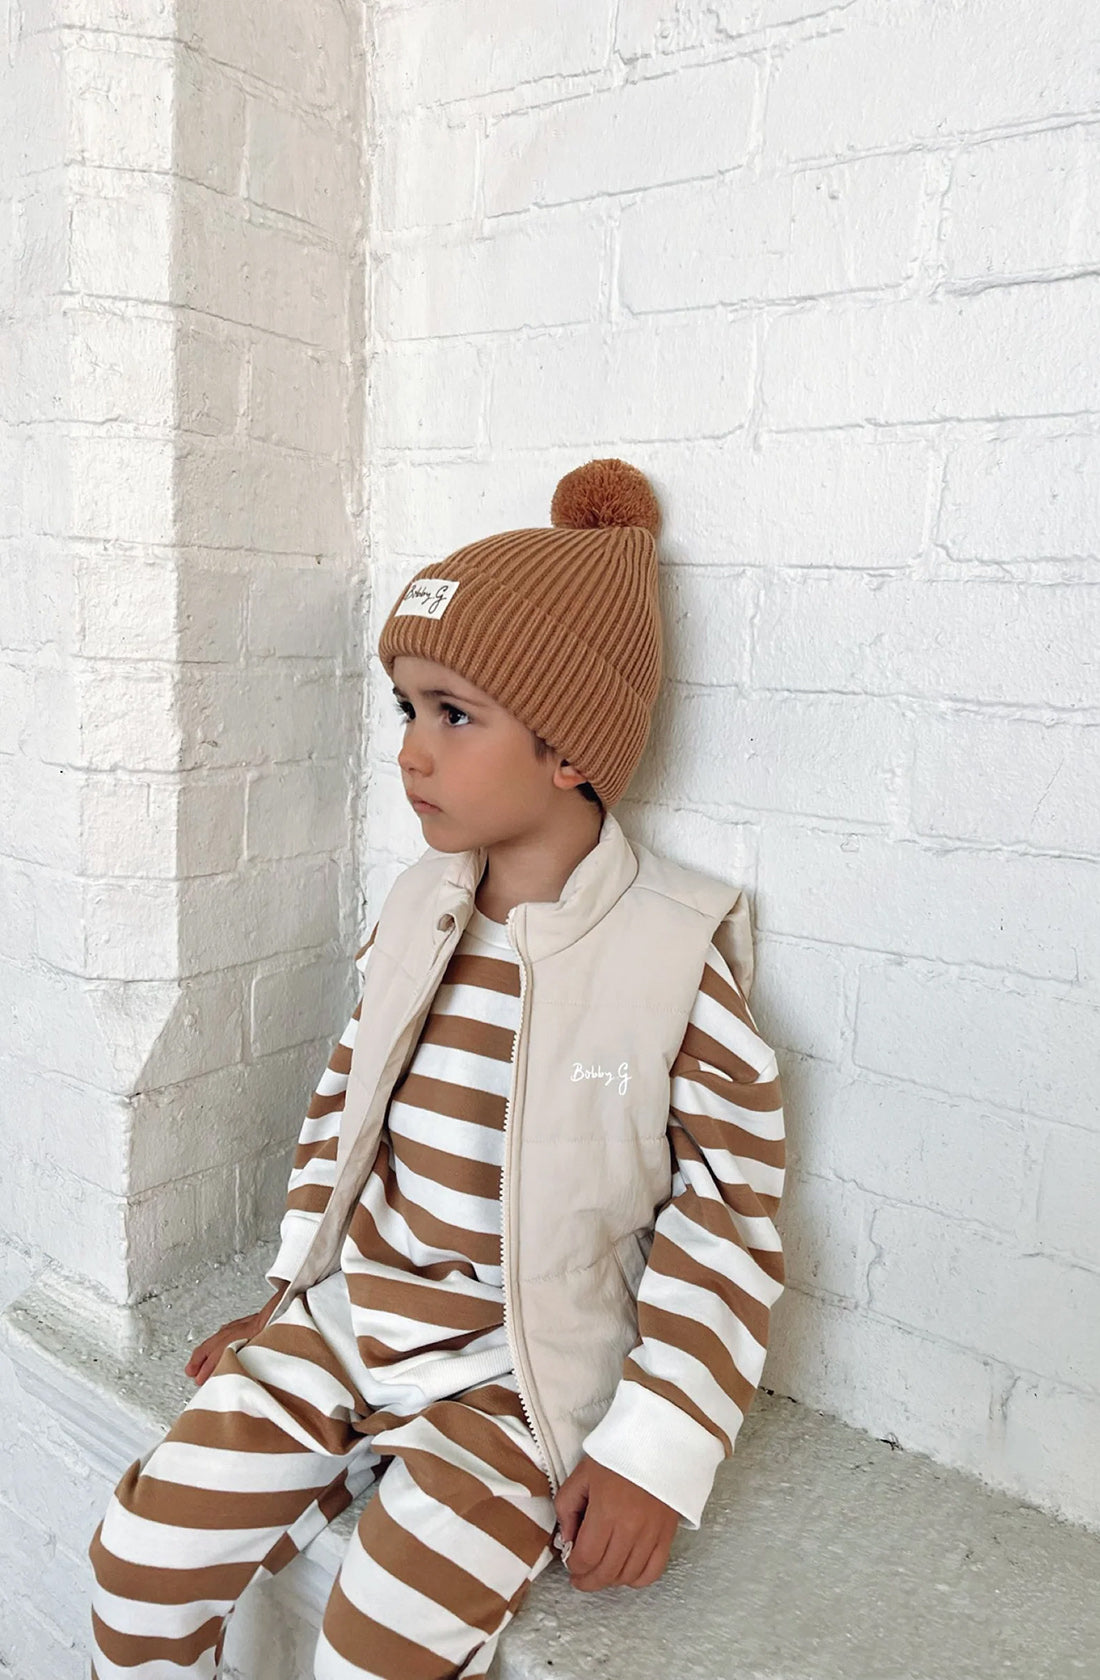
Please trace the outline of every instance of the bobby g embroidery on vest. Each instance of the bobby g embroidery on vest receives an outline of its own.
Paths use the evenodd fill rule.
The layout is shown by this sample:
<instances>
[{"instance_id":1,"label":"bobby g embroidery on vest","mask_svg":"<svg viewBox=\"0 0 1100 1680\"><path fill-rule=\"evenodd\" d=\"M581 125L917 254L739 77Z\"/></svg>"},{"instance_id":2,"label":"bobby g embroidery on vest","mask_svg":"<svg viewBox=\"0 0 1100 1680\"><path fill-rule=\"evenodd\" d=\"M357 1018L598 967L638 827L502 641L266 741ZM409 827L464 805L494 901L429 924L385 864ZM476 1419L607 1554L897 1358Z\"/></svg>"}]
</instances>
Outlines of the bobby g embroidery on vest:
<instances>
[{"instance_id":1,"label":"bobby g embroidery on vest","mask_svg":"<svg viewBox=\"0 0 1100 1680\"><path fill-rule=\"evenodd\" d=\"M571 1082L598 1081L609 1087L615 1080L617 1093L625 1097L631 1076L628 1061L622 1061L614 1072L608 1069L603 1068L602 1064L592 1064L586 1065L578 1061L574 1063L570 1077Z\"/></svg>"},{"instance_id":2,"label":"bobby g embroidery on vest","mask_svg":"<svg viewBox=\"0 0 1100 1680\"><path fill-rule=\"evenodd\" d=\"M459 586L459 582L440 578L416 579L411 583L394 611L394 616L420 616L435 620L441 618Z\"/></svg>"}]
</instances>

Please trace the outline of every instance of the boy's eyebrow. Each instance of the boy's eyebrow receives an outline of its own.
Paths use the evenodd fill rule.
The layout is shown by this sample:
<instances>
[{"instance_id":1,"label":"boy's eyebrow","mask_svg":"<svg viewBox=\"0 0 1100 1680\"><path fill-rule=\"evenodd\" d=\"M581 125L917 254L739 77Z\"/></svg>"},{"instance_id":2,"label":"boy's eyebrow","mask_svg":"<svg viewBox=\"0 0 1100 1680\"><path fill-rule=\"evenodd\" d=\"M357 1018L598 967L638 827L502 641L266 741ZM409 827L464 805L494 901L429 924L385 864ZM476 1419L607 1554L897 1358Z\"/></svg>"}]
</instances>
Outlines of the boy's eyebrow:
<instances>
[{"instance_id":1,"label":"boy's eyebrow","mask_svg":"<svg viewBox=\"0 0 1100 1680\"><path fill-rule=\"evenodd\" d=\"M436 688L423 691L423 697L428 699L451 700L459 702L462 706L475 705L480 703L472 698L462 696L459 692L442 688ZM397 685L393 685L393 695L400 700L409 698Z\"/></svg>"}]
</instances>

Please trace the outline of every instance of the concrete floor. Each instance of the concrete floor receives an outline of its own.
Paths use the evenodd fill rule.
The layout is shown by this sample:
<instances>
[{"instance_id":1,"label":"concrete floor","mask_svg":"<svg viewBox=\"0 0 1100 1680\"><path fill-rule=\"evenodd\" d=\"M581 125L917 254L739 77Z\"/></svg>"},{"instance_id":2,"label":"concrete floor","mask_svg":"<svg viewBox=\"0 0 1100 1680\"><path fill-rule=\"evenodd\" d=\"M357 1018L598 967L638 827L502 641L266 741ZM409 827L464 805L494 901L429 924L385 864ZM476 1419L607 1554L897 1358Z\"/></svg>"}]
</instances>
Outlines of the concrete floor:
<instances>
[{"instance_id":1,"label":"concrete floor","mask_svg":"<svg viewBox=\"0 0 1100 1680\"><path fill-rule=\"evenodd\" d=\"M645 1592L576 1593L559 1563L551 1564L502 1642L499 1680L877 1680L1100 1680L1100 1536L1070 1526L960 1474L881 1442L791 1401L760 1394L748 1416L734 1459L722 1469L700 1533L680 1532L666 1577ZM186 1348L262 1293L262 1256L151 1303L135 1330L118 1323L79 1321L62 1295L33 1289L3 1315L4 1344L29 1395L53 1414L100 1472L116 1464L118 1473L173 1417L192 1387L180 1373ZM321 1608L346 1538L350 1514L235 1617L226 1657L239 1680L304 1680Z\"/></svg>"}]
</instances>

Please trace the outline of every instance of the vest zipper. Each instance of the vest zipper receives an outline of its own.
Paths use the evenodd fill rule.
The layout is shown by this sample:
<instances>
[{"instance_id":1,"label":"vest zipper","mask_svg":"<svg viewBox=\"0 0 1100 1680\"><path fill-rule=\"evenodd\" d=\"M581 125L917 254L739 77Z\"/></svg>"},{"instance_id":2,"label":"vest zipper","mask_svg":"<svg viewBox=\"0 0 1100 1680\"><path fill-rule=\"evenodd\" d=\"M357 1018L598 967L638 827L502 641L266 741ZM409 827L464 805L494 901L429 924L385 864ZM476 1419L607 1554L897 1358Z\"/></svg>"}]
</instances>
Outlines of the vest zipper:
<instances>
[{"instance_id":1,"label":"vest zipper","mask_svg":"<svg viewBox=\"0 0 1100 1680\"><path fill-rule=\"evenodd\" d=\"M529 978L527 959L514 932L515 907L507 913L506 924L510 940L517 952L520 977L519 1020L513 1039L510 1064L512 1070L503 1123L503 1160L500 1199L501 1205L501 1254L503 1321L522 1411L542 1460L542 1466L548 1478L552 1496L556 1494L559 1484L553 1470L550 1457L524 1392L526 1370L514 1332L509 1306L509 1276L511 1252L509 1206L509 1158L511 1151L511 1128L517 1084L518 1052L525 1023Z\"/></svg>"}]
</instances>

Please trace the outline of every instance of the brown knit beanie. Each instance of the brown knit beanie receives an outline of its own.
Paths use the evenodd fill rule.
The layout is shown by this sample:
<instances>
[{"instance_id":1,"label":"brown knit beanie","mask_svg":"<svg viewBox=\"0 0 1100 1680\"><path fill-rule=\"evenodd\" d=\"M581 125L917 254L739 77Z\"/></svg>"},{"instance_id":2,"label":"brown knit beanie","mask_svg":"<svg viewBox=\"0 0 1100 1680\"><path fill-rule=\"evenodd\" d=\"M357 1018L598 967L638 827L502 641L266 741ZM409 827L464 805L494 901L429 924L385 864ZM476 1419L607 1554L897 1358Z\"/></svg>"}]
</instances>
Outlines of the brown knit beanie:
<instances>
[{"instance_id":1,"label":"brown knit beanie","mask_svg":"<svg viewBox=\"0 0 1100 1680\"><path fill-rule=\"evenodd\" d=\"M563 477L551 502L551 527L509 531L476 541L421 569L392 608L380 634L379 657L392 679L394 659L403 654L438 661L484 690L578 769L609 808L621 798L644 747L661 674L662 654L655 540L661 518L653 490L642 472L617 459L592 460Z\"/></svg>"}]
</instances>

